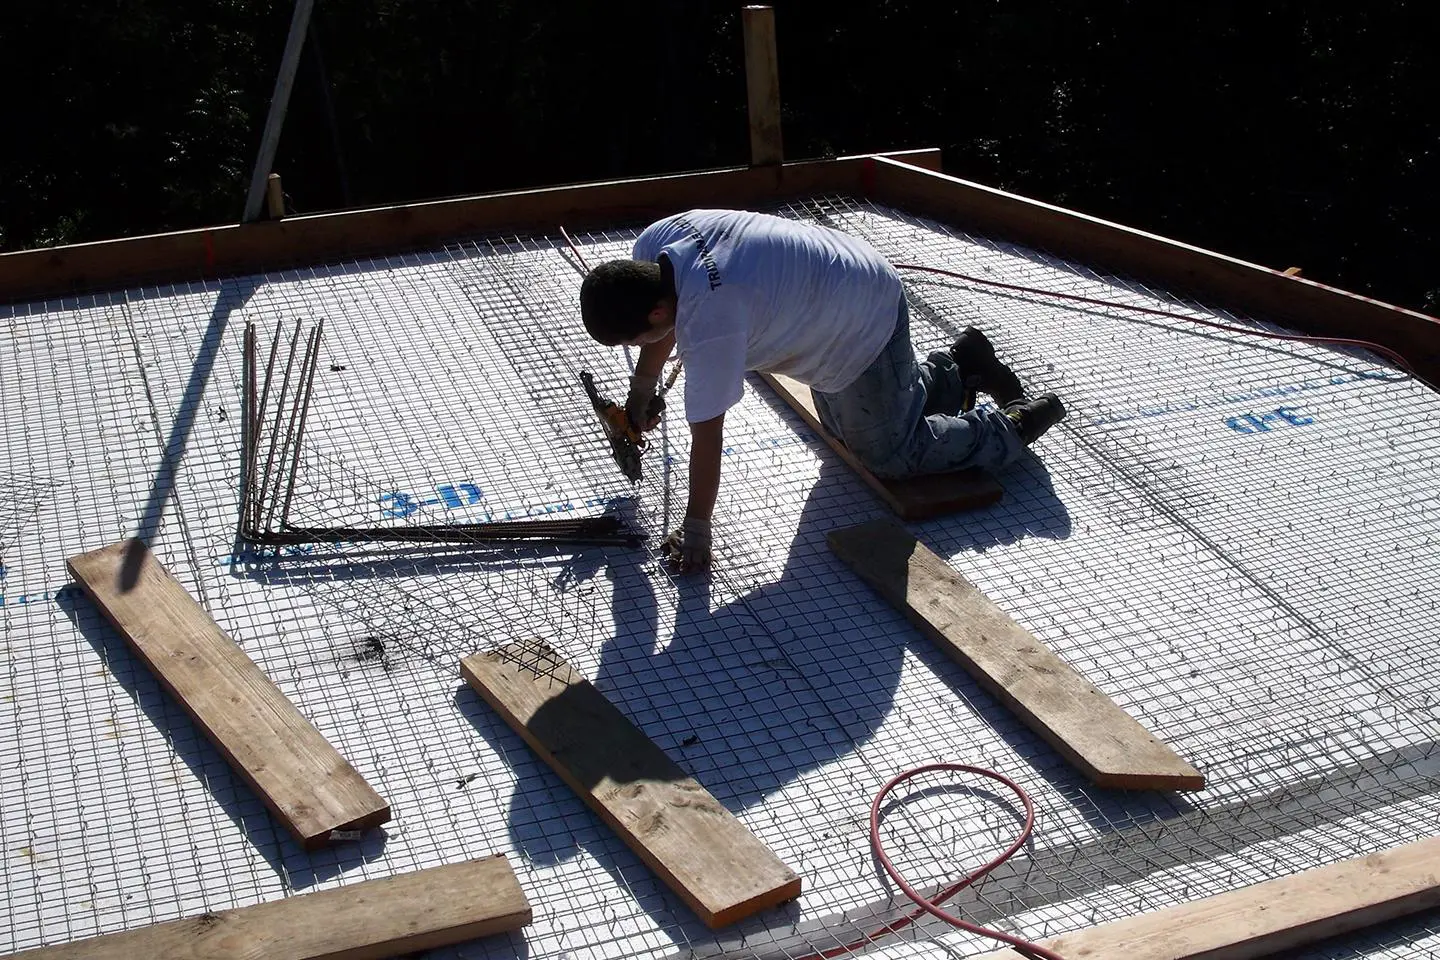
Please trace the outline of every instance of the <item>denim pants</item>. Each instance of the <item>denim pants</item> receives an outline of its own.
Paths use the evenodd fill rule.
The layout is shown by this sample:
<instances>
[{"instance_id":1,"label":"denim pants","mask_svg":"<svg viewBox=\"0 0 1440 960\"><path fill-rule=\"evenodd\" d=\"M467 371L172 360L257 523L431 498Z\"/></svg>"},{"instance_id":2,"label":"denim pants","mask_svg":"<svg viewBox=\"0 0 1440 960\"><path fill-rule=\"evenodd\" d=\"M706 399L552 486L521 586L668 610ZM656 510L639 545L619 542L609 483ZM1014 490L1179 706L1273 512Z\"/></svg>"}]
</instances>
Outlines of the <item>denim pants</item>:
<instances>
[{"instance_id":1,"label":"denim pants","mask_svg":"<svg viewBox=\"0 0 1440 960\"><path fill-rule=\"evenodd\" d=\"M918 362L909 338L908 306L902 295L895 331L883 350L854 383L836 393L813 392L815 406L821 422L848 447L871 472L880 477L899 478L976 467L993 472L1017 459L1024 447L1012 421L995 410L958 413L963 386L953 359L947 353L936 352Z\"/></svg>"}]
</instances>

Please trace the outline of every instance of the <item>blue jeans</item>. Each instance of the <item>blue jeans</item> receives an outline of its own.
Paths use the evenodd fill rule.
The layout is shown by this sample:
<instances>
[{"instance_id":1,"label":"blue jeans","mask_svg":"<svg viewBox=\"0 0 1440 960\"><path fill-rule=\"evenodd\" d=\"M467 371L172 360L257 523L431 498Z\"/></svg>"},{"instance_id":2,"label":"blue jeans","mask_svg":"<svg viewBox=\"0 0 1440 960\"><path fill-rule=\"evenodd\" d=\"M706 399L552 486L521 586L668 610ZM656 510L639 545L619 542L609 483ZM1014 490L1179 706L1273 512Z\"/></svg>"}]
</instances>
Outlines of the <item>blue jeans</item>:
<instances>
[{"instance_id":1,"label":"blue jeans","mask_svg":"<svg viewBox=\"0 0 1440 960\"><path fill-rule=\"evenodd\" d=\"M953 360L948 353L934 352L923 362L917 360L910 341L908 306L902 294L895 331L879 355L853 384L836 393L812 393L820 422L843 442L874 475L887 478L899 478L975 467L993 472L1017 459L1024 447L1012 421L998 412L974 410L957 416L963 385Z\"/></svg>"}]
</instances>

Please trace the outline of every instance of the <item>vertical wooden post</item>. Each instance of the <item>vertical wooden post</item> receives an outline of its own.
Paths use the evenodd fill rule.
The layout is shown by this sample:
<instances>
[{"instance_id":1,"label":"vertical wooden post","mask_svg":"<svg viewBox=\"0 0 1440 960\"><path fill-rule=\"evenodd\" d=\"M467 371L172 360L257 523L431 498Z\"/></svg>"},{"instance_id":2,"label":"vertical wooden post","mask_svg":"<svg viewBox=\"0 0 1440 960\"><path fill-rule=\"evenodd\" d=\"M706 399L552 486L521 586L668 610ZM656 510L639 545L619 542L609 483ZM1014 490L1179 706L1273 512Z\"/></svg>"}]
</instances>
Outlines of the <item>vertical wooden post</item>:
<instances>
[{"instance_id":1,"label":"vertical wooden post","mask_svg":"<svg viewBox=\"0 0 1440 960\"><path fill-rule=\"evenodd\" d=\"M259 218L264 200L267 176L270 172L287 109L292 87L308 28L314 0L295 0L295 5L282 58L245 204L242 222L252 222Z\"/></svg>"},{"instance_id":2,"label":"vertical wooden post","mask_svg":"<svg viewBox=\"0 0 1440 960\"><path fill-rule=\"evenodd\" d=\"M277 220L284 217L284 205L283 192L280 175L276 173L270 173L267 178L266 185L266 210L268 219Z\"/></svg>"},{"instance_id":3,"label":"vertical wooden post","mask_svg":"<svg viewBox=\"0 0 1440 960\"><path fill-rule=\"evenodd\" d=\"M783 159L777 53L773 8L769 6L746 6L742 10L745 50L752 166L780 164Z\"/></svg>"}]
</instances>

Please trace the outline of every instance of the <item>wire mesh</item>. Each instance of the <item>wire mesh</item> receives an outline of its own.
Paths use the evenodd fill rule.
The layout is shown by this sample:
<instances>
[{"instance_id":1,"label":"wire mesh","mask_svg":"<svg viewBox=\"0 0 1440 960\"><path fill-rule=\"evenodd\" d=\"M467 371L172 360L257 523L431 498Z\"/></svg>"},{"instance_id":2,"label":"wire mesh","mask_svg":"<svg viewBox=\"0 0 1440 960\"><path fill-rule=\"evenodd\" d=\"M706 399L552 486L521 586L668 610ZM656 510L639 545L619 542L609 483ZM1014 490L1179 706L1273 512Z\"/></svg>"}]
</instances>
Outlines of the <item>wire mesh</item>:
<instances>
[{"instance_id":1,"label":"wire mesh","mask_svg":"<svg viewBox=\"0 0 1440 960\"><path fill-rule=\"evenodd\" d=\"M537 912L530 929L443 952L466 957L798 957L853 941L909 907L878 874L865 838L869 798L897 770L941 759L995 767L1021 779L1040 810L1030 849L953 902L963 916L1039 938L1414 840L1430 831L1437 805L1435 610L1437 398L1359 352L1269 341L907 273L917 350L943 349L967 323L982 326L1031 391L1057 390L1072 414L1002 477L1006 500L982 512L913 525L921 539L1209 778L1204 793L1121 795L1094 789L828 553L824 532L884 514L870 492L757 380L727 418L716 571L708 579L672 578L650 549L332 544L252 552L234 537L241 496L243 328L325 321L291 509L294 524L336 526L613 515L657 535L683 511L688 435L673 415L632 487L614 465L577 375L585 368L611 393L622 390L630 357L589 342L578 323L579 272L557 226L554 236L478 238L426 253L8 308L0 373L1 471L13 496L0 513L0 589L6 655L1 820L6 948L19 949L495 852L509 855ZM801 900L723 931L709 931L457 677L459 657L523 640L550 644L805 879ZM310 854L298 849L91 607L64 587L63 558L137 533L392 806L395 820L364 841ZM862 235L893 260L1269 328L1038 252L965 234L897 212L835 196L775 211ZM924 782L886 817L887 839L912 875L937 885L1011 836L1014 808L952 781ZM1398 957L1440 949L1440 929L1425 919L1391 924L1304 955ZM924 920L871 955L958 956L983 950L981 942ZM634 229L576 237L588 263L628 254Z\"/></svg>"}]
</instances>

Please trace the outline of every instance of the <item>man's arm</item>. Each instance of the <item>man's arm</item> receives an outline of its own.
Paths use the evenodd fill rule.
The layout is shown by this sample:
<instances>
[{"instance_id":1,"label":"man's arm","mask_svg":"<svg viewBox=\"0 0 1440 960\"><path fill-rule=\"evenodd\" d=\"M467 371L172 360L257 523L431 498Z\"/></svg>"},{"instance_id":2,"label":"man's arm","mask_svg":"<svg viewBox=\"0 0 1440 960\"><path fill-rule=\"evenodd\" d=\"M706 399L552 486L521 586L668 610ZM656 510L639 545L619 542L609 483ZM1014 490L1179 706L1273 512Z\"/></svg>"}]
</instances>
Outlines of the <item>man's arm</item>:
<instances>
[{"instance_id":1,"label":"man's arm","mask_svg":"<svg viewBox=\"0 0 1440 960\"><path fill-rule=\"evenodd\" d=\"M691 424L692 443L690 456L689 495L686 518L710 523L719 489L722 457L724 413L712 419Z\"/></svg>"},{"instance_id":2,"label":"man's arm","mask_svg":"<svg viewBox=\"0 0 1440 960\"><path fill-rule=\"evenodd\" d=\"M670 534L662 545L662 552L682 573L700 570L711 565L711 518L718 493L723 445L723 414L710 420L691 424L692 438L690 464L689 498L685 517L681 527Z\"/></svg>"},{"instance_id":3,"label":"man's arm","mask_svg":"<svg viewBox=\"0 0 1440 960\"><path fill-rule=\"evenodd\" d=\"M635 370L630 379L630 386L625 405L627 417L634 426L643 431L652 430L659 422L659 416L655 409L654 400L665 361L673 350L675 340L673 328L663 339L641 347Z\"/></svg>"},{"instance_id":4,"label":"man's arm","mask_svg":"<svg viewBox=\"0 0 1440 960\"><path fill-rule=\"evenodd\" d=\"M675 336L673 328L663 339L641 346L634 373L638 376L654 377L658 378L663 369L665 361L673 351L675 343Z\"/></svg>"}]
</instances>

